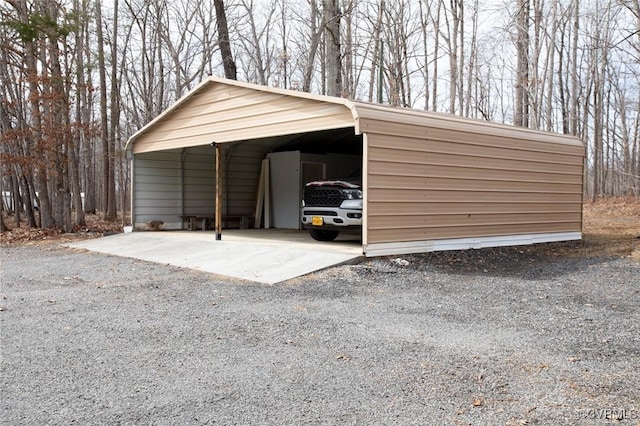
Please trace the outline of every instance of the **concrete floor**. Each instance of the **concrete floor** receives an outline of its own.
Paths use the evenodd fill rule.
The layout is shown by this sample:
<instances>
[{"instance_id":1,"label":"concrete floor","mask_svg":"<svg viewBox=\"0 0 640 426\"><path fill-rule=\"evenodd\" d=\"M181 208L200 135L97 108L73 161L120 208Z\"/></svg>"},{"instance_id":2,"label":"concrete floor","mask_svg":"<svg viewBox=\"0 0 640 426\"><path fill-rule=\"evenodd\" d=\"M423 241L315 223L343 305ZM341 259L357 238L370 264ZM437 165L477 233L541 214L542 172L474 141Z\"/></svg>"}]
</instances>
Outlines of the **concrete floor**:
<instances>
[{"instance_id":1,"label":"concrete floor","mask_svg":"<svg viewBox=\"0 0 640 426\"><path fill-rule=\"evenodd\" d=\"M315 242L306 231L271 229L252 229L248 230L223 230L221 240L216 240L215 231L169 231L124 233L70 244L69 247L188 268L263 283L273 284L339 264L352 261L362 256L362 246L358 237L346 234L340 236L335 242Z\"/></svg>"}]
</instances>

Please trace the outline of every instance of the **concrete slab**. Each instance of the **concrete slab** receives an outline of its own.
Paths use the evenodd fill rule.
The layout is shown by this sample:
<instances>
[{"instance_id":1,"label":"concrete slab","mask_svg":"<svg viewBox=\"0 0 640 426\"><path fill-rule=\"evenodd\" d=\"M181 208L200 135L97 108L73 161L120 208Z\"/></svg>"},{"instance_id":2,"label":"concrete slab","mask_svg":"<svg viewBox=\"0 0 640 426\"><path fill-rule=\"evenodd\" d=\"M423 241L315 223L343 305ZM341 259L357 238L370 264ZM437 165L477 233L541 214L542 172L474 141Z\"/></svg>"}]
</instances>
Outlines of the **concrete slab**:
<instances>
[{"instance_id":1,"label":"concrete slab","mask_svg":"<svg viewBox=\"0 0 640 426\"><path fill-rule=\"evenodd\" d=\"M222 236L222 240L215 240L215 232L187 231L136 232L121 234L69 244L69 247L188 268L263 283L273 284L356 259L362 255L362 247L358 239L347 235L334 242L321 243L313 241L306 231L261 229L255 230L224 230Z\"/></svg>"}]
</instances>

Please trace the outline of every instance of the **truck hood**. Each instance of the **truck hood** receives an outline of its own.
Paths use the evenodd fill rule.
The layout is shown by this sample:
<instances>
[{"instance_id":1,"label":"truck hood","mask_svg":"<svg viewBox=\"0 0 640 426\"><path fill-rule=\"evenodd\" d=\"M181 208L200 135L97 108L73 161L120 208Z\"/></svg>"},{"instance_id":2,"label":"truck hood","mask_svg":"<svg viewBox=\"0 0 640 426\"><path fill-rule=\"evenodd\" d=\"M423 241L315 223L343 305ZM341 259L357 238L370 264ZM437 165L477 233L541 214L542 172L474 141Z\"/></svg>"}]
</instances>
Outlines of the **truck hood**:
<instances>
[{"instance_id":1,"label":"truck hood","mask_svg":"<svg viewBox=\"0 0 640 426\"><path fill-rule=\"evenodd\" d=\"M315 181L307 183L305 186L309 187L310 186L321 187L325 186L330 187L339 187L347 189L360 189L361 186L359 182L350 182L342 180L328 180L324 181Z\"/></svg>"}]
</instances>

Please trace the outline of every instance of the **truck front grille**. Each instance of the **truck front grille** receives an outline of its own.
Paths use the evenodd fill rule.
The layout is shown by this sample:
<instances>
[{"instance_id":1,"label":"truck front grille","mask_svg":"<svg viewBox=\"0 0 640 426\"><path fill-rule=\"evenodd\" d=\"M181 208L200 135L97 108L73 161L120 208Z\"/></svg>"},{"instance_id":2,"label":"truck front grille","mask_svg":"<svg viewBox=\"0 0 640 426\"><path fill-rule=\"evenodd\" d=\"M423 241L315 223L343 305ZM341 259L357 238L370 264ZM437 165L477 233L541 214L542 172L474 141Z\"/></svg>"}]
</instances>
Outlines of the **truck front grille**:
<instances>
[{"instance_id":1,"label":"truck front grille","mask_svg":"<svg viewBox=\"0 0 640 426\"><path fill-rule=\"evenodd\" d=\"M340 206L344 199L342 191L333 188L311 187L307 187L304 192L304 198L305 206L315 206L336 207Z\"/></svg>"}]
</instances>

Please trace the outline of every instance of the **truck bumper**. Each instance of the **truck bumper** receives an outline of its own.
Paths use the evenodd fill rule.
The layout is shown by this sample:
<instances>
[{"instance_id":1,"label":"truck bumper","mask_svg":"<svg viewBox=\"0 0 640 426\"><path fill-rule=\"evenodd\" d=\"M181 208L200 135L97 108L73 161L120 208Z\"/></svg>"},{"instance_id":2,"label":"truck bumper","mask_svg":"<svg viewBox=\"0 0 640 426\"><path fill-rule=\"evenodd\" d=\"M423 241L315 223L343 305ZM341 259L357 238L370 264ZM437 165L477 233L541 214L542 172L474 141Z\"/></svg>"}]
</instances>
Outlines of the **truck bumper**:
<instances>
[{"instance_id":1,"label":"truck bumper","mask_svg":"<svg viewBox=\"0 0 640 426\"><path fill-rule=\"evenodd\" d=\"M356 209L351 209L324 207L305 207L301 209L301 220L305 228L332 229L345 229L351 227L361 227L362 223L362 210Z\"/></svg>"}]
</instances>

